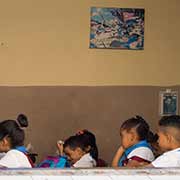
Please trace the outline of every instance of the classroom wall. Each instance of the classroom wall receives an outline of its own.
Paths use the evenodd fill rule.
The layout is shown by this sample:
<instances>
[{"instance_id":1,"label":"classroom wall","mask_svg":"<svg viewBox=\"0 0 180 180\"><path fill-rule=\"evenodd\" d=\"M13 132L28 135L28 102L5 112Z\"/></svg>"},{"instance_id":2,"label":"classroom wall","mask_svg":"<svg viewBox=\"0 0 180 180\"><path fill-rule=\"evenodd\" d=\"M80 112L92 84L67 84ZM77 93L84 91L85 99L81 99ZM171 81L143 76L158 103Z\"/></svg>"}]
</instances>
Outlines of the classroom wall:
<instances>
[{"instance_id":1,"label":"classroom wall","mask_svg":"<svg viewBox=\"0 0 180 180\"><path fill-rule=\"evenodd\" d=\"M41 159L46 155L55 153L55 142L60 138L64 138L74 133L78 129L87 128L96 133L100 152L100 156L110 162L115 151L119 145L119 127L122 121L136 114L140 114L147 118L154 131L157 126L157 122L160 117L158 109L159 99L159 91L168 88L179 91L180 79L180 74L179 70L180 64L179 42L180 38L180 21L179 0L68 0L64 1L58 0L18 0L14 1L10 0L0 0L0 96L0 119L15 118L20 113L26 113L30 120L30 126L27 130L27 141L32 143L35 151L39 153L39 159ZM144 51L89 49L90 6L104 7L137 8L145 8L145 47Z\"/></svg>"},{"instance_id":2,"label":"classroom wall","mask_svg":"<svg viewBox=\"0 0 180 180\"><path fill-rule=\"evenodd\" d=\"M28 116L30 125L26 131L26 138L27 136L26 144L31 143L34 147L33 151L39 154L38 160L42 160L47 155L54 155L56 150L56 142L60 139L65 139L71 135L75 134L79 129L88 129L95 133L99 150L100 157L110 163L113 156L120 144L119 128L123 121L136 115L141 115L147 120L150 125L152 130L156 133L158 121L160 119L159 108L160 101L159 96L160 91L166 90L166 87L150 86L108 86L94 87L66 86L49 86L44 87L40 86L34 87L0 87L0 119L6 119L8 118L15 119L19 113L24 113ZM171 89L180 93L180 86L173 86Z\"/></svg>"},{"instance_id":3,"label":"classroom wall","mask_svg":"<svg viewBox=\"0 0 180 180\"><path fill-rule=\"evenodd\" d=\"M0 85L16 86L33 85L86 85L88 86L111 85L175 85L180 84L180 75L179 71L180 63L179 45L180 35L180 20L179 22L180 13L179 9L180 5L180 0L84 0L18 0L14 1L10 0L0 0L0 59L1 63L0 70ZM105 50L89 49L90 6L105 7L116 7L145 8L145 50L141 51L119 50Z\"/></svg>"}]
</instances>

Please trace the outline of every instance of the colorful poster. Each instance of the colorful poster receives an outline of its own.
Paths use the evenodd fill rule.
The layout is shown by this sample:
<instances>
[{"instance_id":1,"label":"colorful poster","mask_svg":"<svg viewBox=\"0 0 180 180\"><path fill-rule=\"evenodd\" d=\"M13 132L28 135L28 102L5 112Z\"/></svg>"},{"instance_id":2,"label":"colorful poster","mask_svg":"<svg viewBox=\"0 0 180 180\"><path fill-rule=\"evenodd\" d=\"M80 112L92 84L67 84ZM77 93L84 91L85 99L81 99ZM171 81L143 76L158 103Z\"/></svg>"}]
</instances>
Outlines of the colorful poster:
<instances>
[{"instance_id":1,"label":"colorful poster","mask_svg":"<svg viewBox=\"0 0 180 180\"><path fill-rule=\"evenodd\" d=\"M144 19L145 11L144 9L124 8L106 8L93 7L91 8L90 27L90 48L121 49L127 49L140 50L144 49Z\"/></svg>"}]
</instances>

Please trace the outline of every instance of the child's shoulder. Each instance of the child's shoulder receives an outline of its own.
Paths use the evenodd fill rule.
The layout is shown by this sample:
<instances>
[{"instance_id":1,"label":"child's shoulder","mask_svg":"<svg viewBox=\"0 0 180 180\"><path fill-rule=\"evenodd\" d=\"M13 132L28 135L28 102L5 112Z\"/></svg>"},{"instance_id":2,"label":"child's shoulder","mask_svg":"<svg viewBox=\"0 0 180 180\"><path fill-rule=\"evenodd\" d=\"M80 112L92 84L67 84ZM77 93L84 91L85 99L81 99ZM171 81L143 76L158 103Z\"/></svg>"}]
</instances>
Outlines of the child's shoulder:
<instances>
[{"instance_id":1,"label":"child's shoulder","mask_svg":"<svg viewBox=\"0 0 180 180\"><path fill-rule=\"evenodd\" d=\"M23 153L15 149L13 149L9 150L6 154L6 156L21 156L22 154L25 155Z\"/></svg>"},{"instance_id":2,"label":"child's shoulder","mask_svg":"<svg viewBox=\"0 0 180 180\"><path fill-rule=\"evenodd\" d=\"M129 153L129 155L136 154L141 154L148 153L152 153L152 150L148 147L138 147L134 149Z\"/></svg>"},{"instance_id":3,"label":"child's shoulder","mask_svg":"<svg viewBox=\"0 0 180 180\"><path fill-rule=\"evenodd\" d=\"M175 149L170 151L168 151L161 155L152 162L152 165L155 167L180 167L180 148Z\"/></svg>"},{"instance_id":4,"label":"child's shoulder","mask_svg":"<svg viewBox=\"0 0 180 180\"><path fill-rule=\"evenodd\" d=\"M176 148L178 149L171 150L166 152L159 157L178 157L176 158L180 159L180 148Z\"/></svg>"},{"instance_id":5,"label":"child's shoulder","mask_svg":"<svg viewBox=\"0 0 180 180\"><path fill-rule=\"evenodd\" d=\"M133 157L136 158L141 158L147 161L151 161L150 162L154 160L154 155L152 151L149 147L138 147L136 148L129 153L128 158L129 159Z\"/></svg>"},{"instance_id":6,"label":"child's shoulder","mask_svg":"<svg viewBox=\"0 0 180 180\"><path fill-rule=\"evenodd\" d=\"M88 152L86 155L85 153L85 155L81 157L81 159L74 164L73 167L82 167L80 168L86 167L90 167L88 168L93 167L97 166L96 165L96 162L91 156Z\"/></svg>"},{"instance_id":7,"label":"child's shoulder","mask_svg":"<svg viewBox=\"0 0 180 180\"><path fill-rule=\"evenodd\" d=\"M12 168L20 168L23 167L21 168L29 167L27 168L31 167L31 165L28 160L24 153L21 152L15 149L11 149L13 150L9 150L0 160L0 165L5 167Z\"/></svg>"}]
</instances>

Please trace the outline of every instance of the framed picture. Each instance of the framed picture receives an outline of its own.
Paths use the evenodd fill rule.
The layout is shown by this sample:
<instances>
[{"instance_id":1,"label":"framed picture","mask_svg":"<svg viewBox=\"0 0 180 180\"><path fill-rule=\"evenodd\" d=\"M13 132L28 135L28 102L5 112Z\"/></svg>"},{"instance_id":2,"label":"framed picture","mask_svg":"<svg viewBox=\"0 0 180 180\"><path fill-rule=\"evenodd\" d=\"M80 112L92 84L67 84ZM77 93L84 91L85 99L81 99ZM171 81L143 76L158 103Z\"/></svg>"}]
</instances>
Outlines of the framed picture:
<instances>
[{"instance_id":1,"label":"framed picture","mask_svg":"<svg viewBox=\"0 0 180 180\"><path fill-rule=\"evenodd\" d=\"M160 92L160 115L164 116L173 115L177 115L178 113L178 92L176 91L170 91L167 90L165 91Z\"/></svg>"},{"instance_id":2,"label":"framed picture","mask_svg":"<svg viewBox=\"0 0 180 180\"><path fill-rule=\"evenodd\" d=\"M91 9L90 24L90 48L95 48L116 49L127 49L140 50L144 49L144 21L145 11L144 9L128 8L108 8L92 7Z\"/></svg>"}]
</instances>

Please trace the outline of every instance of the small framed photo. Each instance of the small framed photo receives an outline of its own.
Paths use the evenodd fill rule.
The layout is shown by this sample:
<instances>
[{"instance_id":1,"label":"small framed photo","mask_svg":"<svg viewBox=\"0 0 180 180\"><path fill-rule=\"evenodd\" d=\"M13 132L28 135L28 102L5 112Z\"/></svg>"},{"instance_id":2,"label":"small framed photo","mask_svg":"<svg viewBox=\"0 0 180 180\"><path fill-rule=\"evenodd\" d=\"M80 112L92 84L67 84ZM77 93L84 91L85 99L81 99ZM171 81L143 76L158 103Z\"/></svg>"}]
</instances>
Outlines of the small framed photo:
<instances>
[{"instance_id":1,"label":"small framed photo","mask_svg":"<svg viewBox=\"0 0 180 180\"><path fill-rule=\"evenodd\" d=\"M178 113L178 92L176 91L167 90L165 91L161 91L160 94L160 115L162 116L177 115Z\"/></svg>"}]
</instances>

